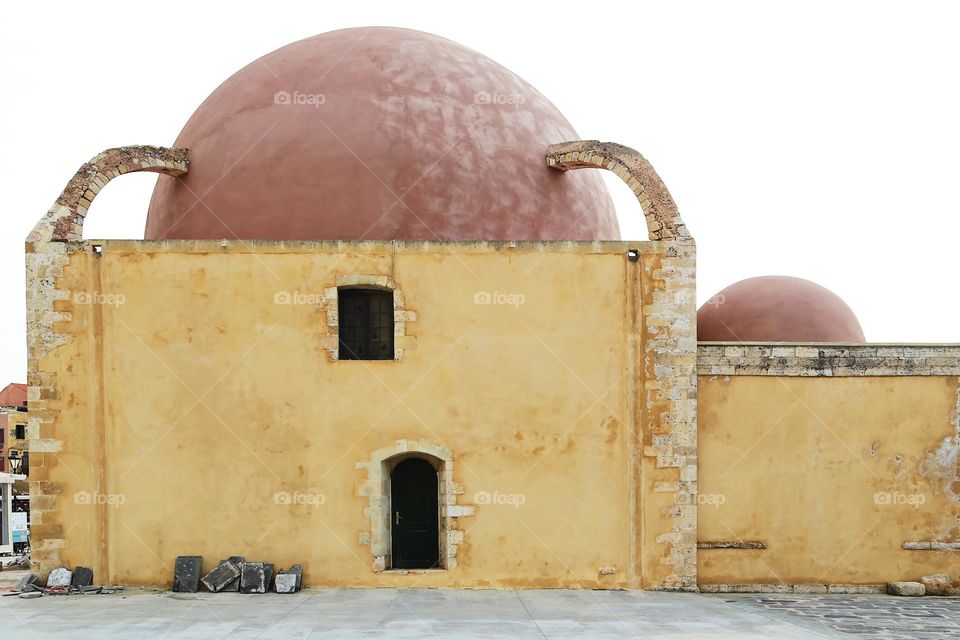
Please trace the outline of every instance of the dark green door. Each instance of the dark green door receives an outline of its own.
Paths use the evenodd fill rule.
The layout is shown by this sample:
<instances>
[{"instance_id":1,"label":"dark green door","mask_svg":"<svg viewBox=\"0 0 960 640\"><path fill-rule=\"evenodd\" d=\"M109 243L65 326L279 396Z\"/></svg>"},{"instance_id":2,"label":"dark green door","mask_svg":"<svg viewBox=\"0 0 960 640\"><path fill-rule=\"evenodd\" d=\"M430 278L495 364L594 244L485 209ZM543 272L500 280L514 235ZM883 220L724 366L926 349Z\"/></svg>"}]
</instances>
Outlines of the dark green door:
<instances>
[{"instance_id":1,"label":"dark green door","mask_svg":"<svg viewBox=\"0 0 960 640\"><path fill-rule=\"evenodd\" d=\"M394 569L436 568L440 566L439 557L438 475L430 463L422 459L412 458L400 462L394 469L391 475L392 559Z\"/></svg>"}]
</instances>

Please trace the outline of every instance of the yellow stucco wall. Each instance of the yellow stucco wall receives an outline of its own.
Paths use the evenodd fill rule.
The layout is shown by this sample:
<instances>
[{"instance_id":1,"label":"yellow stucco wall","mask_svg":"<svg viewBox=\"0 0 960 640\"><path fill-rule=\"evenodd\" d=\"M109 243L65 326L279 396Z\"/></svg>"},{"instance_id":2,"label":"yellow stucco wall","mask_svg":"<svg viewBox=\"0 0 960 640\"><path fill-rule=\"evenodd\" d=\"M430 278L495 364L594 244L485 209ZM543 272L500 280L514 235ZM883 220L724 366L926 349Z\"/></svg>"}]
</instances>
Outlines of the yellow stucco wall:
<instances>
[{"instance_id":1,"label":"yellow stucco wall","mask_svg":"<svg viewBox=\"0 0 960 640\"><path fill-rule=\"evenodd\" d=\"M55 417L34 442L37 557L41 563L93 566L100 582L168 585L176 555L203 555L205 571L230 554L287 566L304 563L307 584L315 586L632 587L656 585L670 570L671 493L660 492L644 519L638 487L646 467L649 487L658 479L680 480L678 469L657 469L657 451L641 462L643 424L659 425L637 398L643 383L641 297L663 285L629 261L621 243L471 249L469 244L397 251L388 243L284 248L283 244L226 246L104 241L102 255L70 251L56 286L73 294L52 307L66 316L52 327L70 338L41 359L31 385L55 372L57 389L30 404ZM476 507L455 523L463 533L455 570L411 575L371 571L371 550L361 537L371 529L361 463L400 439L440 445L453 451L459 505ZM393 277L415 319L406 321L407 347L401 361L337 362L330 359L325 312L314 303L339 275L374 274ZM476 304L477 292L521 295L522 304ZM277 293L288 293L305 304L275 304ZM299 495L306 504L281 504L276 494ZM505 504L481 504L496 493ZM655 245L644 244L644 262Z\"/></svg>"},{"instance_id":2,"label":"yellow stucco wall","mask_svg":"<svg viewBox=\"0 0 960 640\"><path fill-rule=\"evenodd\" d=\"M699 584L786 583L868 584L896 580L915 580L924 575L946 572L955 577L960 571L960 553L953 551L908 551L900 546L907 541L956 541L960 536L960 505L956 500L959 487L951 485L942 466L957 435L958 377L819 377L701 376L698 384L699 476L699 540L704 541L752 540L765 542L766 550L700 550L698 557Z\"/></svg>"}]
</instances>

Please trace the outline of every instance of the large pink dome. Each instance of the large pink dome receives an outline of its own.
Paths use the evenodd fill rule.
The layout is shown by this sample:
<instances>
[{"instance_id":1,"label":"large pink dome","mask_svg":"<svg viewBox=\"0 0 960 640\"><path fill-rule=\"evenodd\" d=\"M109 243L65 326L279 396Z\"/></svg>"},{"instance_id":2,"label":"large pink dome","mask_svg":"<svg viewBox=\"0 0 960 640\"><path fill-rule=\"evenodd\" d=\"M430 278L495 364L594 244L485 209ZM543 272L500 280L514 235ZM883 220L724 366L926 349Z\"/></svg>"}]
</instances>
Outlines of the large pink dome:
<instances>
[{"instance_id":1,"label":"large pink dome","mask_svg":"<svg viewBox=\"0 0 960 640\"><path fill-rule=\"evenodd\" d=\"M150 202L145 238L508 240L614 240L620 237L613 205L598 172L578 171L563 173L546 168L543 155L549 144L580 138L553 104L518 76L483 55L441 37L405 29L375 27L333 31L290 44L246 66L217 88L190 118L175 144L191 148L190 172L180 180L160 179Z\"/></svg>"},{"instance_id":2,"label":"large pink dome","mask_svg":"<svg viewBox=\"0 0 960 640\"><path fill-rule=\"evenodd\" d=\"M816 283L800 278L785 276L764 276L745 279L724 289L709 299L699 310L697 316L698 341L760 342L826 342L863 343L865 339L860 323L852 310L840 297Z\"/></svg>"}]
</instances>

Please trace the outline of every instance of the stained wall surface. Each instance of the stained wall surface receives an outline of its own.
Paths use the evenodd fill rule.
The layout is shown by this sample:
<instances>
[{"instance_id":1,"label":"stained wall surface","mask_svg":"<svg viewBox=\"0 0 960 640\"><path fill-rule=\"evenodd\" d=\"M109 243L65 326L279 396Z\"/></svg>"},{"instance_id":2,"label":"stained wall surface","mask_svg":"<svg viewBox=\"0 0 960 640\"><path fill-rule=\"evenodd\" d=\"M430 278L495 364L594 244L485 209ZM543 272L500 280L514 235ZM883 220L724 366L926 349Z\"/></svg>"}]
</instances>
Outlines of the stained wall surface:
<instances>
[{"instance_id":1,"label":"stained wall surface","mask_svg":"<svg viewBox=\"0 0 960 640\"><path fill-rule=\"evenodd\" d=\"M700 549L698 556L699 583L703 585L774 584L873 584L896 580L916 580L923 575L960 572L960 558L955 547L960 535L960 485L957 465L960 380L956 375L897 375L895 367L911 361L901 356L886 375L823 376L812 370L803 375L700 375L698 415L700 456L699 541L755 541L765 543L766 549Z\"/></svg>"},{"instance_id":2,"label":"stained wall surface","mask_svg":"<svg viewBox=\"0 0 960 640\"><path fill-rule=\"evenodd\" d=\"M695 493L694 366L693 327L692 250L665 249L670 243L640 243L641 260L629 261L624 243L412 243L148 242L39 243L27 260L36 274L50 277L31 289L31 423L34 568L42 572L58 565L91 565L102 582L168 586L176 555L203 555L205 571L230 554L287 566L300 561L311 586L628 587L690 587L695 579ZM448 571L408 574L380 571L370 547L374 515L368 463L384 447L399 451L450 450L453 470L444 491ZM362 281L395 287L403 299L396 312L398 361L336 361L336 305L329 302L338 283ZM668 280L679 271L689 271L685 291L674 291Z\"/></svg>"}]
</instances>

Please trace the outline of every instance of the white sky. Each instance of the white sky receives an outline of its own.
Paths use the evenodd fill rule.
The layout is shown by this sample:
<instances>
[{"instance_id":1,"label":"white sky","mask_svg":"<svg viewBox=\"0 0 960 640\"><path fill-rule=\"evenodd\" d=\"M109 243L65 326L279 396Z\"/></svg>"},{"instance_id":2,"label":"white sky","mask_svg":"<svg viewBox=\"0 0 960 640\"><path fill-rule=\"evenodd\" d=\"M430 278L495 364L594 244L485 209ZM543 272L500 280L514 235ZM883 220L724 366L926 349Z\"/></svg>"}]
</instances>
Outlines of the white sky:
<instances>
[{"instance_id":1,"label":"white sky","mask_svg":"<svg viewBox=\"0 0 960 640\"><path fill-rule=\"evenodd\" d=\"M105 148L128 144L170 145L191 113L218 84L253 59L293 41L337 28L380 24L413 28L445 36L484 53L529 81L556 104L583 137L617 141L642 151L665 180L698 244L698 289L701 302L728 284L753 275L784 274L809 278L833 290L854 308L870 341L959 342L956 239L960 236L960 36L960 4L944 2L621 2L525 2L443 3L411 2L296 3L274 0L263 2L198 3L5 3L0 21L0 62L4 71L0 107L0 185L3 195L0 271L5 303L0 314L0 383L25 380L23 239L81 164ZM155 175L134 174L115 181L98 197L85 226L85 238L140 238ZM646 238L640 210L625 184L603 171L616 203L625 238Z\"/></svg>"}]
</instances>

